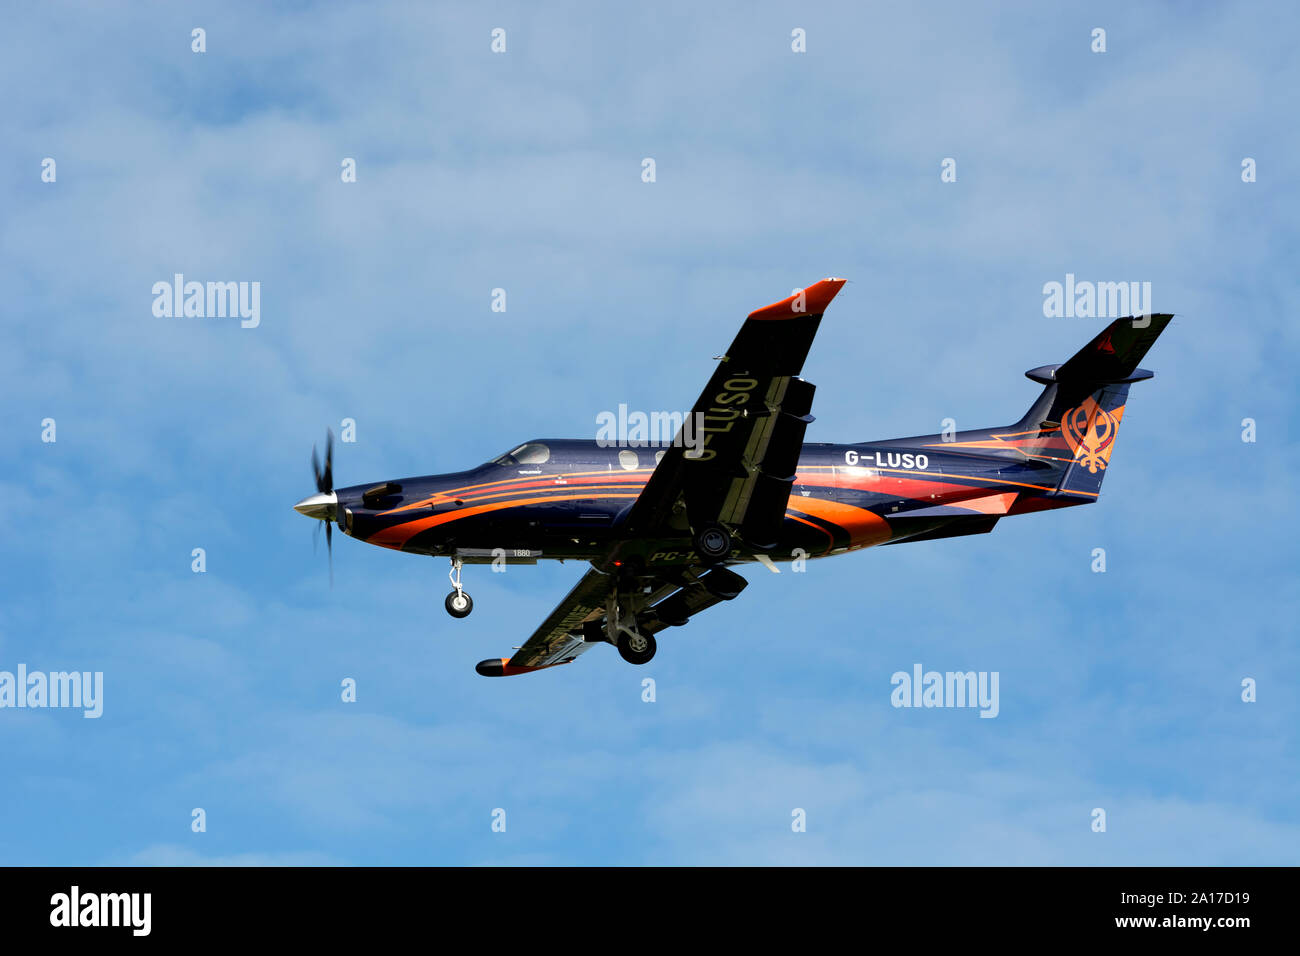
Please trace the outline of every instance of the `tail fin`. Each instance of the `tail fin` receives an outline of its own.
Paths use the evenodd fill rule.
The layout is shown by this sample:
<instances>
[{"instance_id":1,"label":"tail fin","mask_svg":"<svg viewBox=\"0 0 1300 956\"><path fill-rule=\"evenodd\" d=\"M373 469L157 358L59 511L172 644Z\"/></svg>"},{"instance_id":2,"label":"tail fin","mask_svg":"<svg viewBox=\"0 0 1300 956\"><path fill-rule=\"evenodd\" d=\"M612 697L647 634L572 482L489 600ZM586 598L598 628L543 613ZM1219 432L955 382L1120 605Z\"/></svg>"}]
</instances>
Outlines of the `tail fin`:
<instances>
[{"instance_id":1,"label":"tail fin","mask_svg":"<svg viewBox=\"0 0 1300 956\"><path fill-rule=\"evenodd\" d=\"M1024 437L1016 443L1026 454L1062 463L1062 471L1055 493L1095 498L1100 490L1123 415L1130 384L1152 378L1154 373L1136 366L1172 319L1171 313L1117 319L1065 363L1031 369L1026 376L1045 385L1043 393L1013 430Z\"/></svg>"}]
</instances>

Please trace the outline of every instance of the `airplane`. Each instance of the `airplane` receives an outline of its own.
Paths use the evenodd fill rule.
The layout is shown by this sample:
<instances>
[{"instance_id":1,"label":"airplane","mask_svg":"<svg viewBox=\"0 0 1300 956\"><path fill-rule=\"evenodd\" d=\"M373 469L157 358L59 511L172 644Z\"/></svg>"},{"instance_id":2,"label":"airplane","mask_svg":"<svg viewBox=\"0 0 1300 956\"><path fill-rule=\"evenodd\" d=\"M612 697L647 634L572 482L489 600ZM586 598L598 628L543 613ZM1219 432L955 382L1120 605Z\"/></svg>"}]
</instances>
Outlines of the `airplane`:
<instances>
[{"instance_id":1,"label":"airplane","mask_svg":"<svg viewBox=\"0 0 1300 956\"><path fill-rule=\"evenodd\" d=\"M749 582L731 568L753 562L777 572L776 563L850 553L877 546L989 533L1002 518L1096 502L1108 468L1131 384L1154 376L1137 365L1174 316L1163 313L1117 318L1066 362L1025 372L1043 390L1022 417L1006 426L871 442L805 443L815 386L798 377L824 314L846 280L829 277L750 314L668 447L625 447L599 440L530 440L468 471L333 488L333 433L328 435L323 470L313 447L312 466L318 492L293 506L300 513L324 523L332 563L332 528L380 548L450 558L448 614L464 619L474 606L460 579L463 565L577 559L591 568L511 657L482 660L475 668L483 676L519 675L570 663L596 644L612 644L629 664L645 665L657 654L657 634L741 593Z\"/></svg>"}]
</instances>

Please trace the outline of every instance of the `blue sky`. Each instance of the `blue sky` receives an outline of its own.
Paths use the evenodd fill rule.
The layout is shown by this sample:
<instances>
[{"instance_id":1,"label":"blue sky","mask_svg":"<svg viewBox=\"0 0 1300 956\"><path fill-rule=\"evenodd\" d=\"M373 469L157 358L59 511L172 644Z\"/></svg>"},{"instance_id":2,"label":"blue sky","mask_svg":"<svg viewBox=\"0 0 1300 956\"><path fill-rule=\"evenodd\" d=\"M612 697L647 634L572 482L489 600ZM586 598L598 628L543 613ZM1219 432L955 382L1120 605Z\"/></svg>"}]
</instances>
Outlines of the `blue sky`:
<instances>
[{"instance_id":1,"label":"blue sky","mask_svg":"<svg viewBox=\"0 0 1300 956\"><path fill-rule=\"evenodd\" d=\"M7 11L0 37L1 113L0 489L7 507L0 547L0 669L103 671L105 713L0 709L0 863L548 863L1295 864L1300 854L1294 497L1297 219L1295 10L1272 4L897 5L785 4L524 5L40 4ZM1042 285L1065 278L1152 282L1155 308L1179 315L1145 362L1157 379L1134 387L1101 501L1090 508L1004 520L992 535L869 551L778 575L751 569L745 596L667 634L646 669L598 647L574 666L516 679L480 679L472 665L518 645L583 572L574 564L465 573L477 610L459 623L443 612L447 564L336 539L334 588L294 502L310 492L310 445L350 416L358 438L335 453L340 484L464 469L531 437L592 437L600 410L687 408L746 313L826 274L847 277L804 370L818 389L809 441L868 440L1015 421L1037 393L1021 371L1069 357L1102 321L1043 317ZM890 707L891 673L925 668L1000 672L1000 715ZM262 323L154 317L151 286L174 275L262 283ZM957 159L957 183L939 182L943 158ZM342 158L357 159L357 183L340 182ZM507 290L507 313L490 311L491 289ZM494 27L506 29L507 53L489 52ZM340 701L342 678L357 680L357 703ZM1090 52L1092 28L1107 30L1107 52ZM1242 158L1257 160L1258 182L1241 182ZM206 29L207 53L191 53L192 28ZM791 832L791 809L807 811L807 833ZM1257 681L1258 702L1240 701L1242 679ZM642 158L656 159L657 182L641 182ZM206 549L207 573L190 571L194 547ZM57 160L57 182L40 181L44 157ZM807 53L791 52L792 29L806 30Z\"/></svg>"}]
</instances>

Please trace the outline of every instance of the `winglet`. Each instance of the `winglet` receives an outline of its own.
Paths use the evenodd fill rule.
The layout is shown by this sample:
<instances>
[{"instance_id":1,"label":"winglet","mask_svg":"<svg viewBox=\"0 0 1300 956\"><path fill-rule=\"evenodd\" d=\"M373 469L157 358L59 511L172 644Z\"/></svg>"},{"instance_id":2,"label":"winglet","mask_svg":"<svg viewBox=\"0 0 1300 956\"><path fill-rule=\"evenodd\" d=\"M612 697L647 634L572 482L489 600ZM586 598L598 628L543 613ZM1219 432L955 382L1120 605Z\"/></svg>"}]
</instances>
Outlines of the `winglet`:
<instances>
[{"instance_id":1,"label":"winglet","mask_svg":"<svg viewBox=\"0 0 1300 956\"><path fill-rule=\"evenodd\" d=\"M814 316L822 314L847 280L837 278L825 278L781 301L749 313L748 320L775 320Z\"/></svg>"}]
</instances>

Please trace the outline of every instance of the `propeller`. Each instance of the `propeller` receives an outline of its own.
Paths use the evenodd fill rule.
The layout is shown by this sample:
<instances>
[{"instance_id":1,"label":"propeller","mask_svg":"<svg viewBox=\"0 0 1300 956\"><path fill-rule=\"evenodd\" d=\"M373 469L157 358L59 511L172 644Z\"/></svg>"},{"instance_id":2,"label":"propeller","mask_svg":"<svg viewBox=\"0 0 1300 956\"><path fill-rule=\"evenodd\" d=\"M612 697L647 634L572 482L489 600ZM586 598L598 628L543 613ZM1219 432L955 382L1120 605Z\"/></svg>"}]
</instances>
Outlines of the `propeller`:
<instances>
[{"instance_id":1,"label":"propeller","mask_svg":"<svg viewBox=\"0 0 1300 956\"><path fill-rule=\"evenodd\" d=\"M313 445L312 458L312 465L317 491L323 494L329 494L333 492L332 466L333 442L332 429L327 428L327 445L324 471L321 470L315 444Z\"/></svg>"},{"instance_id":2,"label":"propeller","mask_svg":"<svg viewBox=\"0 0 1300 956\"><path fill-rule=\"evenodd\" d=\"M333 584L332 555L332 522L341 522L337 497L334 492L332 467L333 449L333 437L332 430L327 429L327 439L324 466L322 470L316 446L312 449L312 468L317 494L309 497L295 505L295 510L307 516L324 522L329 560L331 588ZM318 524L313 534L313 549L317 549L320 528Z\"/></svg>"}]
</instances>

